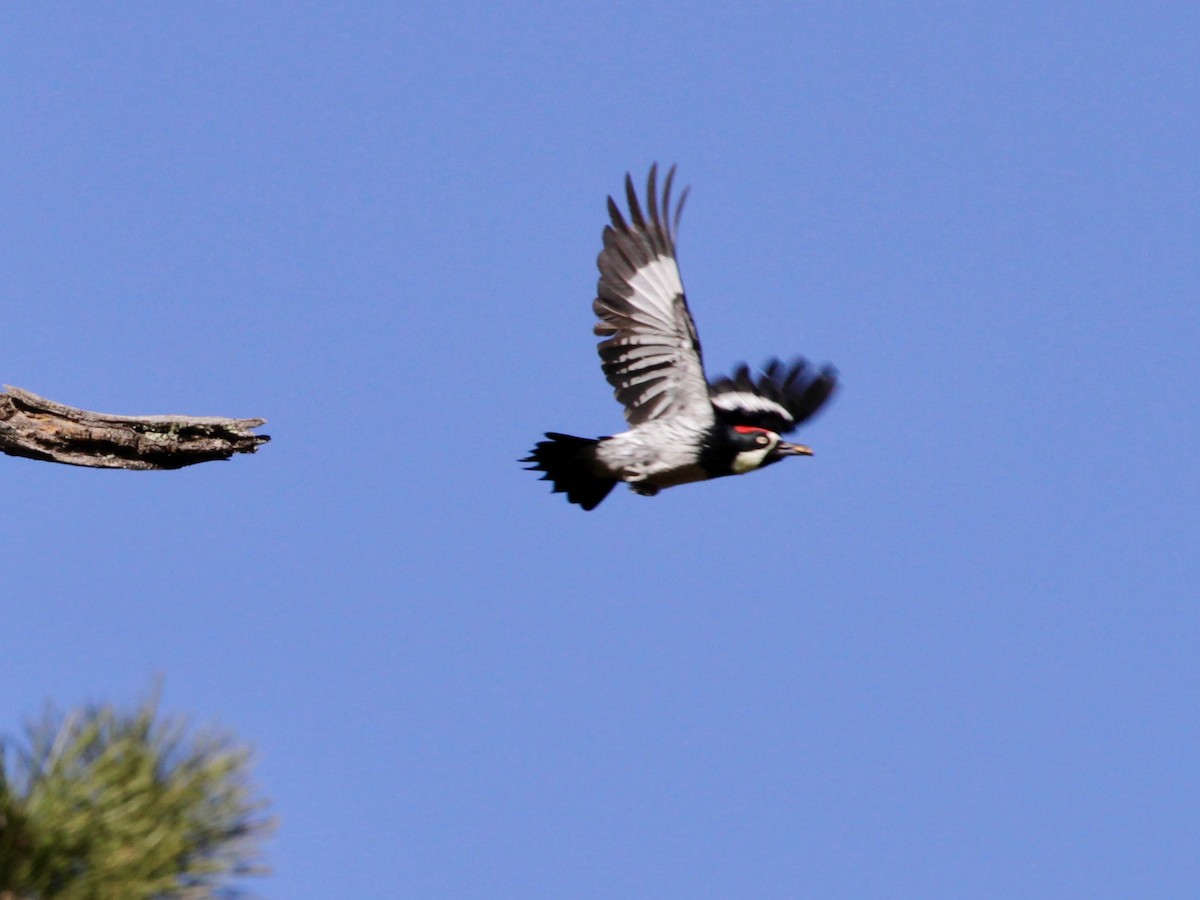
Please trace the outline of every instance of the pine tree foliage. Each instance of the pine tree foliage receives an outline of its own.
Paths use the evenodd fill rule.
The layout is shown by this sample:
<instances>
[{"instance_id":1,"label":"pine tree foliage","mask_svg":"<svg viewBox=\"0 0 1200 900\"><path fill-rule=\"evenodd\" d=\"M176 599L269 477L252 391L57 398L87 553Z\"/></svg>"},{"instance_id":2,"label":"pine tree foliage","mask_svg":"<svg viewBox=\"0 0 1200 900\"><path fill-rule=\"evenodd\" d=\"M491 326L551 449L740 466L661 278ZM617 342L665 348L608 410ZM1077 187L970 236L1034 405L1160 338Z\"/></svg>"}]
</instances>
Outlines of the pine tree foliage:
<instances>
[{"instance_id":1,"label":"pine tree foliage","mask_svg":"<svg viewBox=\"0 0 1200 900\"><path fill-rule=\"evenodd\" d=\"M266 803L256 799L248 781L249 753L221 732L202 732L189 737L184 722L159 717L156 698L130 713L108 705L91 706L63 717L48 713L40 723L28 727L23 747L0 749L0 900L140 900L144 898L211 898L240 896L230 879L264 872L257 863L260 843L274 828L273 821L262 814Z\"/></svg>"}]
</instances>

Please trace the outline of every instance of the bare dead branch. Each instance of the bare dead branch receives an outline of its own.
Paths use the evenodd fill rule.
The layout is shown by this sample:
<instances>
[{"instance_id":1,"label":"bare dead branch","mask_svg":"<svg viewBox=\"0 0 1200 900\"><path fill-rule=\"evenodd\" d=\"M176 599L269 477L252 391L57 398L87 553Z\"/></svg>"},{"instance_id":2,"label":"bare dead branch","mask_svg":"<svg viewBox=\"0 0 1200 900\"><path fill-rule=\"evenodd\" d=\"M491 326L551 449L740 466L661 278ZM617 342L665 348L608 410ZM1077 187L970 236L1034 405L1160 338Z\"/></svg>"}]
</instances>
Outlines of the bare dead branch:
<instances>
[{"instance_id":1,"label":"bare dead branch","mask_svg":"<svg viewBox=\"0 0 1200 900\"><path fill-rule=\"evenodd\" d=\"M239 419L177 415L133 416L108 415L66 406L7 384L0 394L0 452L10 455L79 466L141 470L175 469L202 462L227 459L236 453L252 453L270 437L252 433L252 429L265 423L264 419Z\"/></svg>"}]
</instances>

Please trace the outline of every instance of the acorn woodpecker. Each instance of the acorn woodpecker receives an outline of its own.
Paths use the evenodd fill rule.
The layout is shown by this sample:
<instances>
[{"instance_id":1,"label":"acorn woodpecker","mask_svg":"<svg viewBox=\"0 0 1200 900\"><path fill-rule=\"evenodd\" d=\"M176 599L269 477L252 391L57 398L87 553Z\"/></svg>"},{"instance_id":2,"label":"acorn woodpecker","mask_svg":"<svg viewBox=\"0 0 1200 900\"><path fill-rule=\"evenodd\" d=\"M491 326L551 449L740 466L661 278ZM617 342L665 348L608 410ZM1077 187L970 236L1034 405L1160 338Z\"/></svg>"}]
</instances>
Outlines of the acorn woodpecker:
<instances>
[{"instance_id":1,"label":"acorn woodpecker","mask_svg":"<svg viewBox=\"0 0 1200 900\"><path fill-rule=\"evenodd\" d=\"M628 220L611 197L607 198L611 225L604 227L597 298L593 301L602 367L631 429L613 436L590 439L549 432L524 461L554 484L553 492L565 492L568 500L589 511L597 506L620 480L640 495L653 496L662 488L760 469L789 456L812 455L810 447L786 442L780 438L814 415L831 396L836 384L836 371L828 365L816 372L802 357L788 364L773 359L755 377L744 363L730 376L707 382L698 337L686 300L676 260L674 238L688 190L683 191L671 217L670 198L675 166L668 171L660 199L656 189L656 163L649 172L645 213L628 173L625 180Z\"/></svg>"}]
</instances>

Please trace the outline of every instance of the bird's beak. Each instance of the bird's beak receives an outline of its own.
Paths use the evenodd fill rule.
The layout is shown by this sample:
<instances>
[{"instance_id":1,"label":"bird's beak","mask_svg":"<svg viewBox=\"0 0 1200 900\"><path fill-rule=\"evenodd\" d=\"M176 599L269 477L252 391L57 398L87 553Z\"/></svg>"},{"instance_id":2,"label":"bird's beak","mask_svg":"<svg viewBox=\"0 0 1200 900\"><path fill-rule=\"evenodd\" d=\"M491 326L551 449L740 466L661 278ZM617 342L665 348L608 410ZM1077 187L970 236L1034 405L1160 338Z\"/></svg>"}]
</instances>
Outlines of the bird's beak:
<instances>
[{"instance_id":1,"label":"bird's beak","mask_svg":"<svg viewBox=\"0 0 1200 900\"><path fill-rule=\"evenodd\" d=\"M782 456L791 455L800 455L813 456L813 450L807 446L781 441L775 447L776 453Z\"/></svg>"}]
</instances>

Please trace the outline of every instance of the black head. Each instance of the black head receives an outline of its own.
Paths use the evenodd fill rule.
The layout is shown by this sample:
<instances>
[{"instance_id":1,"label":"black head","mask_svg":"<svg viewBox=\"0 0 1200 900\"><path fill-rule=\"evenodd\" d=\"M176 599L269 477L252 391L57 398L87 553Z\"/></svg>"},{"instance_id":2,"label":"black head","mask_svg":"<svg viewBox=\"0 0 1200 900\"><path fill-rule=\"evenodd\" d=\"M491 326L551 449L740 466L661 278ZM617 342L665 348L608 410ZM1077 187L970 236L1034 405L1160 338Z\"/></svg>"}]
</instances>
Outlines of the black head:
<instances>
[{"instance_id":1,"label":"black head","mask_svg":"<svg viewBox=\"0 0 1200 900\"><path fill-rule=\"evenodd\" d=\"M735 450L730 468L734 474L741 474L775 463L788 456L803 455L812 456L812 451L809 447L783 441L778 433L763 428L739 425L729 427L729 440Z\"/></svg>"}]
</instances>

